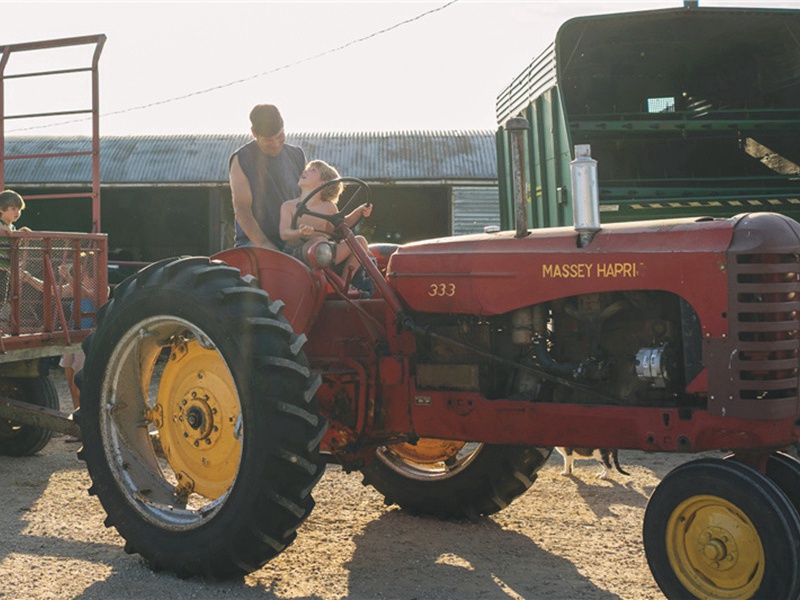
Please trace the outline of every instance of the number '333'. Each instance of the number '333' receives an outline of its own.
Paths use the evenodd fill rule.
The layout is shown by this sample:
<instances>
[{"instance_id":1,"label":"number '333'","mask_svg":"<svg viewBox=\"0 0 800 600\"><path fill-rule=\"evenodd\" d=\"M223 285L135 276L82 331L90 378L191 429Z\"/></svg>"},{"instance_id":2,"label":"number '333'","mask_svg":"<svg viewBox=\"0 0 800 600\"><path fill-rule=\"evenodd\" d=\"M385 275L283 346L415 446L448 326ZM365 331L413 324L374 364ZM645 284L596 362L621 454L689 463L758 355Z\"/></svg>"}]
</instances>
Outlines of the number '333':
<instances>
[{"instance_id":1,"label":"number '333'","mask_svg":"<svg viewBox=\"0 0 800 600\"><path fill-rule=\"evenodd\" d=\"M456 291L456 287L455 283L434 283L430 285L428 295L432 297L451 297L455 295Z\"/></svg>"}]
</instances>

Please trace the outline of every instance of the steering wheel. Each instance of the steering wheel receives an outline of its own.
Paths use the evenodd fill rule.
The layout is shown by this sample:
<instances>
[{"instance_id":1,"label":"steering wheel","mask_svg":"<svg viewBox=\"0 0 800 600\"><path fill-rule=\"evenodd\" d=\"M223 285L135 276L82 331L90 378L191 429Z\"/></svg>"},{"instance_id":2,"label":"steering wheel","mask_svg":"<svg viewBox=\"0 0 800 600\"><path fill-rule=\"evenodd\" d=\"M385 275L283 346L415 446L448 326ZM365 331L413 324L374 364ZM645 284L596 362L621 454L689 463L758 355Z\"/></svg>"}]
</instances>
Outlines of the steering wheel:
<instances>
[{"instance_id":1,"label":"steering wheel","mask_svg":"<svg viewBox=\"0 0 800 600\"><path fill-rule=\"evenodd\" d=\"M334 179L326 182L312 191L298 203L292 222L292 228L297 230L297 222L300 217L304 215L309 215L326 221L330 223L335 227L343 221L346 215L345 208L350 205L357 196L363 189L366 193L367 204L369 201L369 187L365 182L359 179L350 177L343 177ZM340 209L334 215L326 215L314 212L307 208L308 201L316 194L322 190L341 183L351 183L358 186L344 208Z\"/></svg>"}]
</instances>

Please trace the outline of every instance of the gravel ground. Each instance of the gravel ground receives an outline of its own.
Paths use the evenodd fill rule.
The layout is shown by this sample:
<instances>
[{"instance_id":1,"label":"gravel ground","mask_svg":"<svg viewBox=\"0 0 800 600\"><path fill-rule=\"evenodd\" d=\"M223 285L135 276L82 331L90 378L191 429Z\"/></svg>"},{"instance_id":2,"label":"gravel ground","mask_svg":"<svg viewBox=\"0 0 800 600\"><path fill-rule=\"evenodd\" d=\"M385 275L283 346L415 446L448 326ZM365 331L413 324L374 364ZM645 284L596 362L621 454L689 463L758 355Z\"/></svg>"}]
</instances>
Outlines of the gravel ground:
<instances>
[{"instance_id":1,"label":"gravel ground","mask_svg":"<svg viewBox=\"0 0 800 600\"><path fill-rule=\"evenodd\" d=\"M561 476L561 457L554 452L531 490L501 513L477 522L450 522L411 516L393 507L384 506L381 495L361 484L361 476L330 467L314 493L318 506L300 530L295 543L266 567L243 579L224 582L182 580L168 574L150 572L139 557L123 554L121 537L103 525L104 513L96 498L88 496L89 476L75 455L76 447L59 435L37 456L16 459L0 456L0 599L200 598L283 599L396 599L400 600L479 599L646 599L663 598L650 574L641 542L641 526L647 499L660 480L670 469L691 457L624 451L619 456L630 477L614 473L608 481L597 480L594 462L578 461L573 477ZM52 373L65 411L69 405L69 396L61 370Z\"/></svg>"}]
</instances>

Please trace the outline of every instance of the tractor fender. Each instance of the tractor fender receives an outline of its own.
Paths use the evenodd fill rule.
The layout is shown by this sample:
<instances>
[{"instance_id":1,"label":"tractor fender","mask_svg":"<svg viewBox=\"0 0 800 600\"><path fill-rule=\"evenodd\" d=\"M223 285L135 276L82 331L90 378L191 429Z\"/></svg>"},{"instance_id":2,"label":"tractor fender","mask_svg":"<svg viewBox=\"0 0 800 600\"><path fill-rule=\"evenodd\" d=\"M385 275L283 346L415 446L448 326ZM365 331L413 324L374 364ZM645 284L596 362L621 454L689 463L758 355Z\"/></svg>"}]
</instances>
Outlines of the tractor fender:
<instances>
[{"instance_id":1,"label":"tractor fender","mask_svg":"<svg viewBox=\"0 0 800 600\"><path fill-rule=\"evenodd\" d=\"M259 288L267 292L272 301L279 300L284 303L283 313L289 321L295 333L308 333L325 300L327 287L323 272L317 270L313 271L300 261L287 254L277 251L251 247L245 247L223 251L211 257L239 270L243 276L249 275L255 278Z\"/></svg>"}]
</instances>

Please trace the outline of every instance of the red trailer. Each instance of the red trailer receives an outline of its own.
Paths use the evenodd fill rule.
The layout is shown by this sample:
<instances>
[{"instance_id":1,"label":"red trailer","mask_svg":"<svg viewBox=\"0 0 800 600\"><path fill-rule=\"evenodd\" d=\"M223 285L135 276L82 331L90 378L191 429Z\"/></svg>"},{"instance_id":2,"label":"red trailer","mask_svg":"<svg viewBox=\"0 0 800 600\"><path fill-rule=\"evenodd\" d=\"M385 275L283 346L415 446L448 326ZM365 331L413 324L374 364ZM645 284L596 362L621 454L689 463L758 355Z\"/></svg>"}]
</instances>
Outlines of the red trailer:
<instances>
[{"instance_id":1,"label":"red trailer","mask_svg":"<svg viewBox=\"0 0 800 600\"><path fill-rule=\"evenodd\" d=\"M91 233L19 232L0 238L0 253L8 267L0 268L0 453L11 455L28 455L40 450L48 441L53 430L76 435L81 431L68 414L60 412L58 395L48 376L48 369L54 357L79 351L81 343L93 329L96 309L107 299L107 240L100 232L99 98L98 63L105 39L104 34L29 43L12 44L0 47L0 190L5 188L8 161L35 160L47 170L48 160L63 156L83 155L91 158L91 168L87 176L87 190L73 193L26 196L26 202L34 202L40 198L57 198L72 202L89 199L92 204ZM91 135L86 137L86 149L80 152L25 155L7 155L5 151L6 126L10 122L28 122L32 119L59 119L82 114L91 115ZM88 74L91 82L91 104L86 109L6 114L6 98L10 96L9 89L20 80L42 79L55 87L59 79L81 74ZM35 52L54 52L75 47L87 47L90 52L89 64L31 72L15 69L15 58L23 58Z\"/></svg>"}]
</instances>

